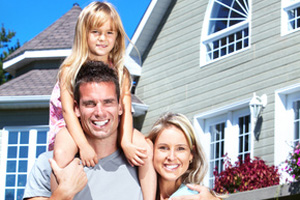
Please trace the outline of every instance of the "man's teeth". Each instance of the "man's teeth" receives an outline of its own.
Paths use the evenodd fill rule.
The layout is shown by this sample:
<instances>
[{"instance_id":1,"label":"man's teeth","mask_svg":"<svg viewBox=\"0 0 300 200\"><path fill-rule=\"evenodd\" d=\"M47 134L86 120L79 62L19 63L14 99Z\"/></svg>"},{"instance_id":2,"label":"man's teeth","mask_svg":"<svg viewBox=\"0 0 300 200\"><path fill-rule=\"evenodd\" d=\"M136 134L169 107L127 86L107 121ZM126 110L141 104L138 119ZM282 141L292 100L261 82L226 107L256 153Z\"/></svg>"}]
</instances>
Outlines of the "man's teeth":
<instances>
[{"instance_id":1,"label":"man's teeth","mask_svg":"<svg viewBox=\"0 0 300 200\"><path fill-rule=\"evenodd\" d=\"M94 123L99 126L103 126L104 125L109 121L107 120L103 121L95 121Z\"/></svg>"}]
</instances>

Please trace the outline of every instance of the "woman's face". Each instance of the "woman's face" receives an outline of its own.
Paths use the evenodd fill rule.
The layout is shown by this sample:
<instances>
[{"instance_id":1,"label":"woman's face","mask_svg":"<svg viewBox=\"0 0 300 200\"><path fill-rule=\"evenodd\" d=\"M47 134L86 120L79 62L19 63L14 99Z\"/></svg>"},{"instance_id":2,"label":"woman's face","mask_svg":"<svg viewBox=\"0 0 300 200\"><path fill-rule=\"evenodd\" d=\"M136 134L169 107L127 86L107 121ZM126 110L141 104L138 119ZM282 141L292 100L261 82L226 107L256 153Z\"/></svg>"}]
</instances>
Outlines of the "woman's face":
<instances>
[{"instance_id":1,"label":"woman's face","mask_svg":"<svg viewBox=\"0 0 300 200\"><path fill-rule=\"evenodd\" d=\"M189 161L192 160L193 156L188 144L187 140L183 132L179 129L172 125L162 130L158 135L154 144L154 167L156 171L162 179L169 181L175 181L185 173L189 166Z\"/></svg>"}]
</instances>

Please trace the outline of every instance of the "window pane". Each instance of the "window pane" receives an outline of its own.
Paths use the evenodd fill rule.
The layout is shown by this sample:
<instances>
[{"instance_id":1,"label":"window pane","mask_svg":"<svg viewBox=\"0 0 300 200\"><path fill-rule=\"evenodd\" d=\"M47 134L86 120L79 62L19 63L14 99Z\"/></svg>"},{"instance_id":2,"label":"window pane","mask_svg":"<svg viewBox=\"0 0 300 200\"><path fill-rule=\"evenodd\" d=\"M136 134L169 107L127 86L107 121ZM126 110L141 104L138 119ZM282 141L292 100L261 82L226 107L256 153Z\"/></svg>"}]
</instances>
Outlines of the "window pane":
<instances>
[{"instance_id":1,"label":"window pane","mask_svg":"<svg viewBox=\"0 0 300 200\"><path fill-rule=\"evenodd\" d=\"M249 135L245 135L245 150L246 152L250 150L249 148L249 144L251 142L247 140L249 140Z\"/></svg>"},{"instance_id":2,"label":"window pane","mask_svg":"<svg viewBox=\"0 0 300 200\"><path fill-rule=\"evenodd\" d=\"M26 181L27 175L18 175L18 186L25 186L26 185Z\"/></svg>"},{"instance_id":3,"label":"window pane","mask_svg":"<svg viewBox=\"0 0 300 200\"><path fill-rule=\"evenodd\" d=\"M15 186L15 175L6 175L6 186L10 187L11 186Z\"/></svg>"},{"instance_id":4,"label":"window pane","mask_svg":"<svg viewBox=\"0 0 300 200\"><path fill-rule=\"evenodd\" d=\"M8 147L8 151L7 158L16 158L17 156L17 147Z\"/></svg>"},{"instance_id":5,"label":"window pane","mask_svg":"<svg viewBox=\"0 0 300 200\"><path fill-rule=\"evenodd\" d=\"M23 198L24 193L24 189L18 189L17 194L17 200L20 200L18 199L22 200Z\"/></svg>"},{"instance_id":6,"label":"window pane","mask_svg":"<svg viewBox=\"0 0 300 200\"><path fill-rule=\"evenodd\" d=\"M20 147L19 157L22 158L28 158L28 148L26 145L25 147L23 146Z\"/></svg>"},{"instance_id":7,"label":"window pane","mask_svg":"<svg viewBox=\"0 0 300 200\"><path fill-rule=\"evenodd\" d=\"M27 172L27 162L29 161L25 160L20 160L19 163L19 167L18 172Z\"/></svg>"},{"instance_id":8,"label":"window pane","mask_svg":"<svg viewBox=\"0 0 300 200\"><path fill-rule=\"evenodd\" d=\"M17 200L22 200L24 192L24 189L18 189L17 192Z\"/></svg>"},{"instance_id":9,"label":"window pane","mask_svg":"<svg viewBox=\"0 0 300 200\"><path fill-rule=\"evenodd\" d=\"M241 135L239 138L239 152L243 152L243 138Z\"/></svg>"},{"instance_id":10,"label":"window pane","mask_svg":"<svg viewBox=\"0 0 300 200\"><path fill-rule=\"evenodd\" d=\"M36 158L42 153L46 151L46 146L37 146L36 149Z\"/></svg>"},{"instance_id":11,"label":"window pane","mask_svg":"<svg viewBox=\"0 0 300 200\"><path fill-rule=\"evenodd\" d=\"M6 189L5 192L5 200L14 200L14 189Z\"/></svg>"},{"instance_id":12,"label":"window pane","mask_svg":"<svg viewBox=\"0 0 300 200\"><path fill-rule=\"evenodd\" d=\"M9 172L16 172L16 161L7 161L7 167L6 171Z\"/></svg>"},{"instance_id":13,"label":"window pane","mask_svg":"<svg viewBox=\"0 0 300 200\"><path fill-rule=\"evenodd\" d=\"M9 135L8 144L17 144L18 142L18 132L9 132Z\"/></svg>"},{"instance_id":14,"label":"window pane","mask_svg":"<svg viewBox=\"0 0 300 200\"><path fill-rule=\"evenodd\" d=\"M37 135L37 144L46 144L47 142L47 132L45 131L39 131Z\"/></svg>"},{"instance_id":15,"label":"window pane","mask_svg":"<svg viewBox=\"0 0 300 200\"><path fill-rule=\"evenodd\" d=\"M21 132L21 135L20 144L29 144L29 132L28 131L26 132Z\"/></svg>"}]
</instances>

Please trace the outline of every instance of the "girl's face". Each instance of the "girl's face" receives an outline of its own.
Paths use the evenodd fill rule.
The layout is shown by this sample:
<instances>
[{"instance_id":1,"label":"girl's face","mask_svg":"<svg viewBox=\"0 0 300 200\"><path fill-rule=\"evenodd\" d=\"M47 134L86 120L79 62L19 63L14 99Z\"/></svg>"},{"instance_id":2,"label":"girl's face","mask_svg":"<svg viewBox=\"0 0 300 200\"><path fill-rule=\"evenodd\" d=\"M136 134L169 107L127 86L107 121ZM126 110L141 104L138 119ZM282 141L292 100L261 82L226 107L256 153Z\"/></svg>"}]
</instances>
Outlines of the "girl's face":
<instances>
[{"instance_id":1,"label":"girl's face","mask_svg":"<svg viewBox=\"0 0 300 200\"><path fill-rule=\"evenodd\" d=\"M111 24L111 20L107 20L102 26L96 29L92 29L88 34L88 45L90 56L89 54L91 60L102 61L107 63L108 61L108 56L111 51L114 47L117 36L117 31L113 30Z\"/></svg>"},{"instance_id":2,"label":"girl's face","mask_svg":"<svg viewBox=\"0 0 300 200\"><path fill-rule=\"evenodd\" d=\"M184 134L181 130L176 127L172 125L164 129L158 135L154 144L154 167L155 169L162 179L169 181L175 181L183 175L187 170L189 166L189 161L192 160L193 156L188 144L188 142Z\"/></svg>"}]
</instances>

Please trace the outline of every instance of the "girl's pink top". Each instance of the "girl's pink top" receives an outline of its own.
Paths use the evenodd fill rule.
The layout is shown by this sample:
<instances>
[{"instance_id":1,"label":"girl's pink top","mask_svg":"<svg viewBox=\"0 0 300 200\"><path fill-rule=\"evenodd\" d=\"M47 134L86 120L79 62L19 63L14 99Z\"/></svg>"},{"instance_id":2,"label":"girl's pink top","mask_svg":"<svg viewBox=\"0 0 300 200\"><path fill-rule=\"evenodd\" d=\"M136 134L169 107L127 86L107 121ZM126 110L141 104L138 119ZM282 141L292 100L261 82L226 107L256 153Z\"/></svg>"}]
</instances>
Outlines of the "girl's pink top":
<instances>
[{"instance_id":1,"label":"girl's pink top","mask_svg":"<svg viewBox=\"0 0 300 200\"><path fill-rule=\"evenodd\" d=\"M49 109L49 124L50 128L49 133L49 143L48 150L53 150L54 148L54 143L55 137L59 130L64 127L66 126L63 116L62 112L62 108L60 94L60 90L59 83L58 81L55 85L51 95Z\"/></svg>"}]
</instances>

